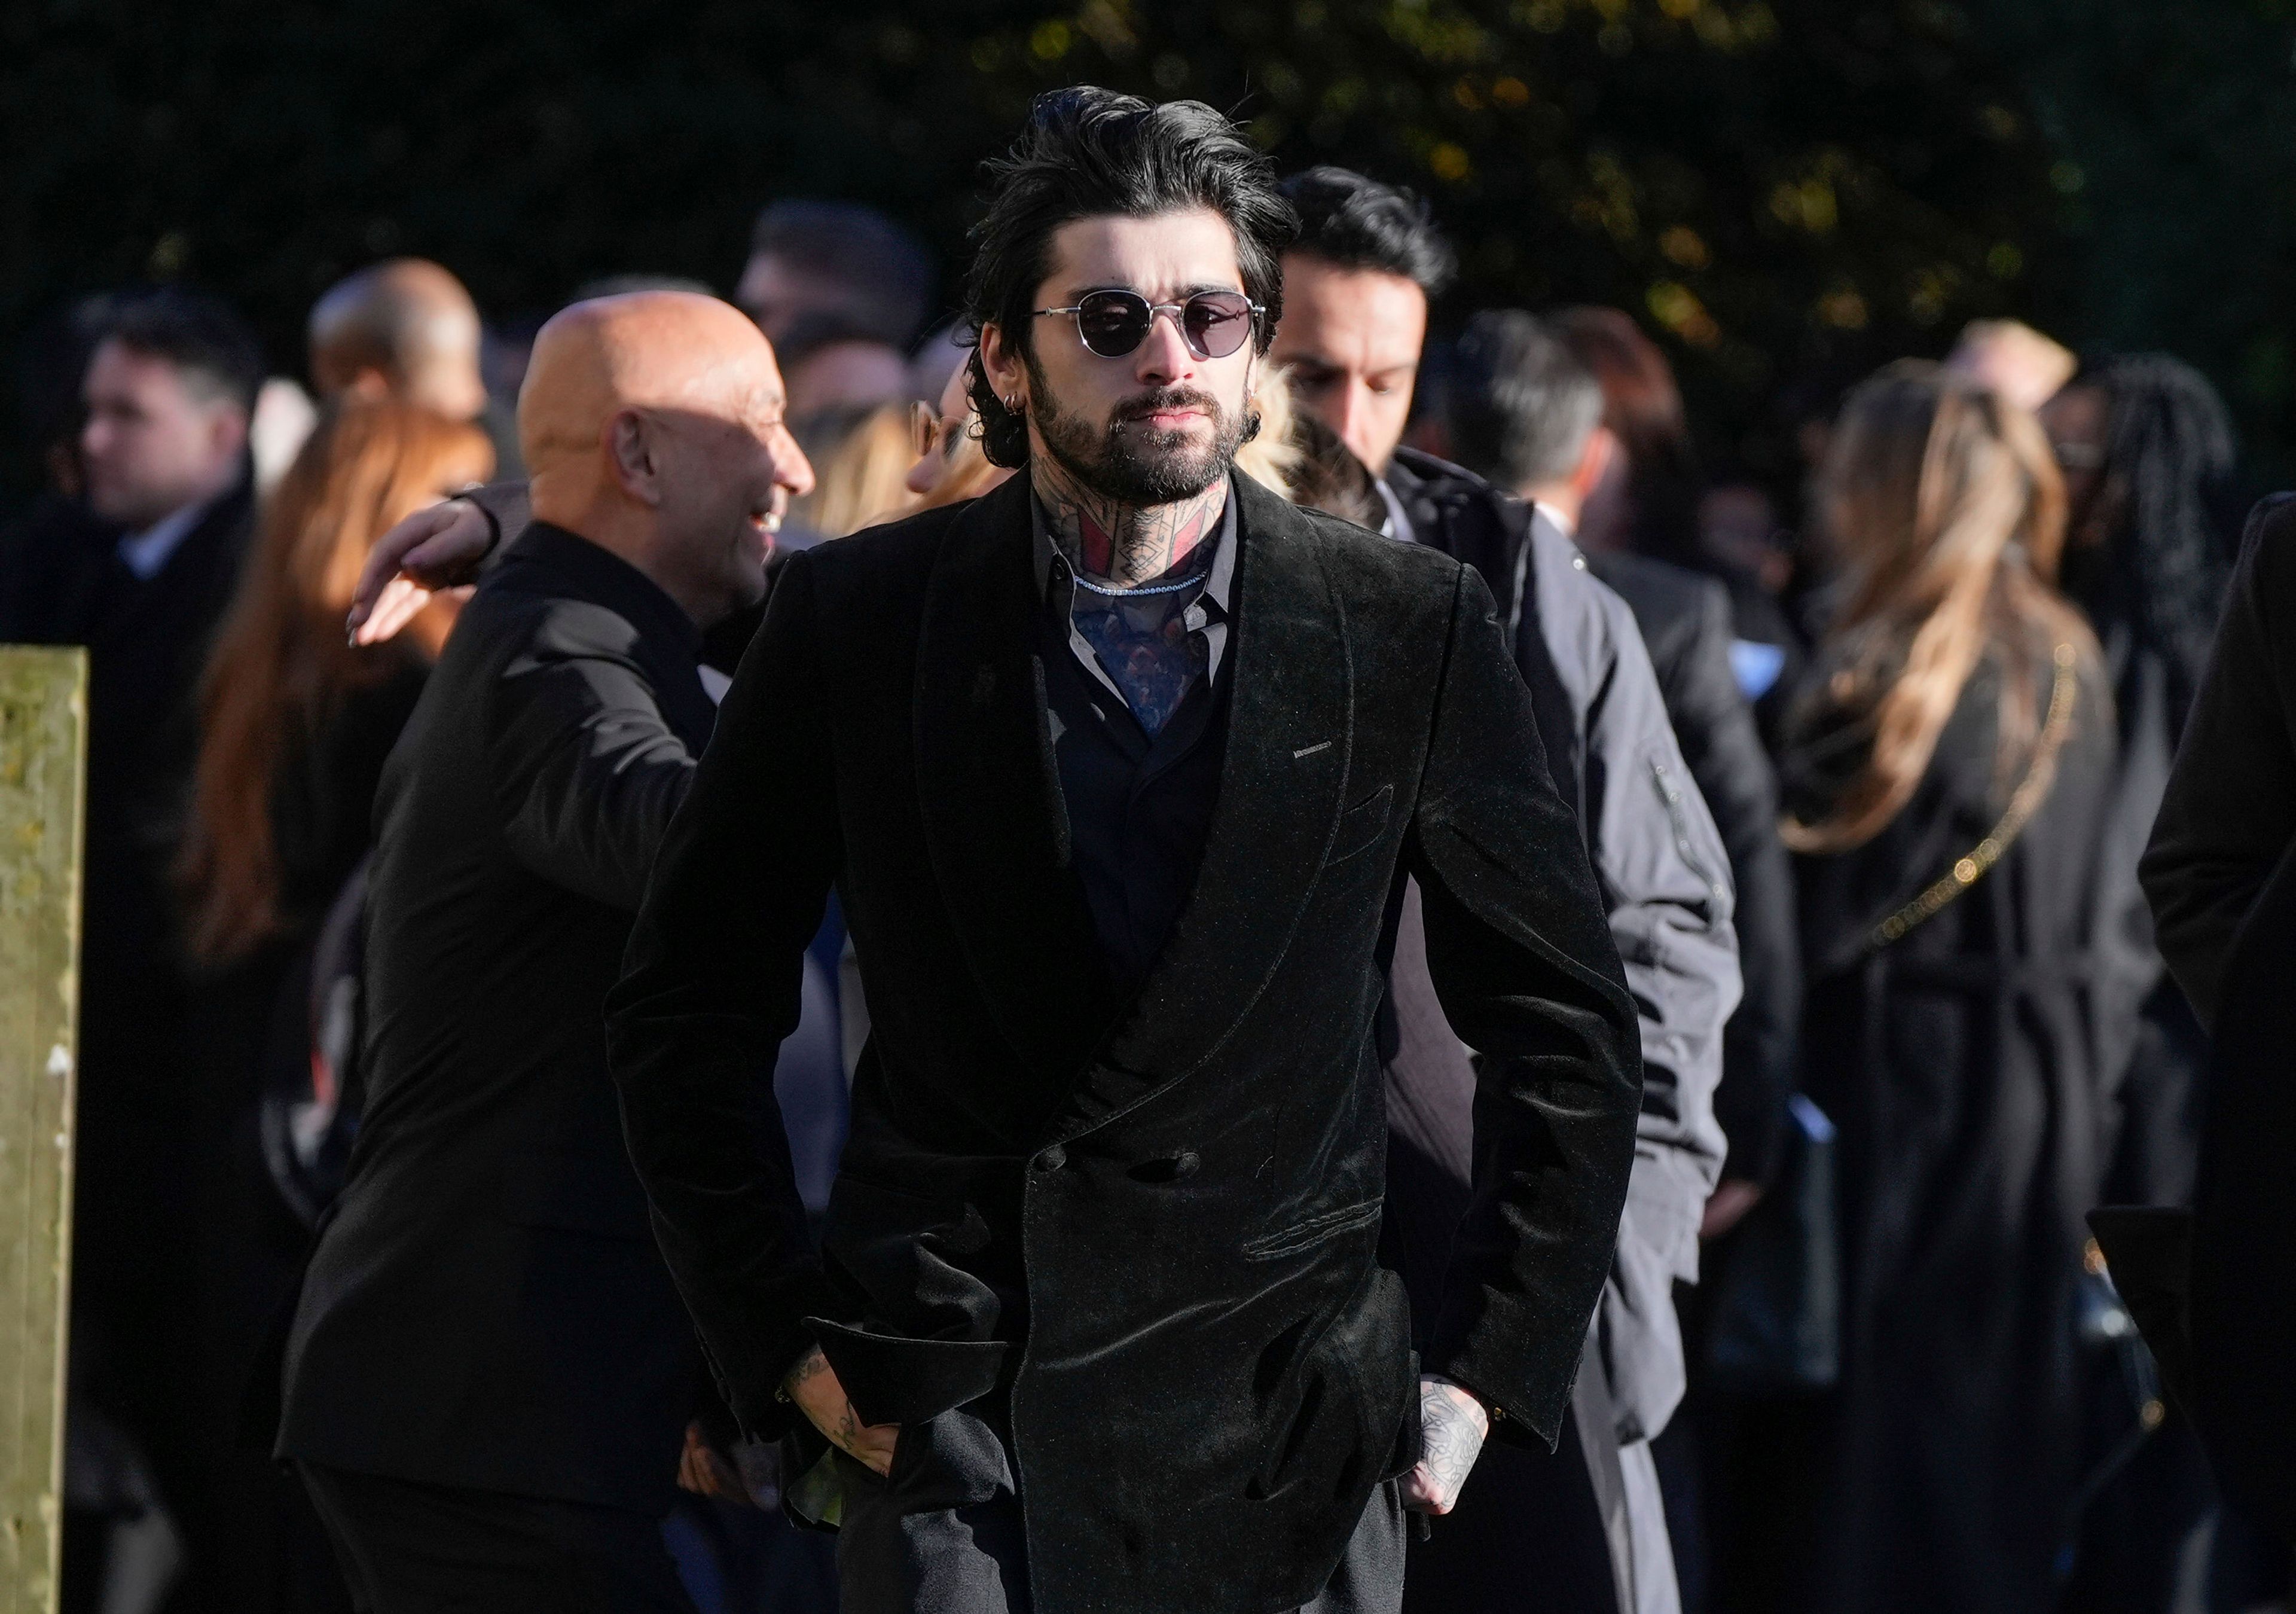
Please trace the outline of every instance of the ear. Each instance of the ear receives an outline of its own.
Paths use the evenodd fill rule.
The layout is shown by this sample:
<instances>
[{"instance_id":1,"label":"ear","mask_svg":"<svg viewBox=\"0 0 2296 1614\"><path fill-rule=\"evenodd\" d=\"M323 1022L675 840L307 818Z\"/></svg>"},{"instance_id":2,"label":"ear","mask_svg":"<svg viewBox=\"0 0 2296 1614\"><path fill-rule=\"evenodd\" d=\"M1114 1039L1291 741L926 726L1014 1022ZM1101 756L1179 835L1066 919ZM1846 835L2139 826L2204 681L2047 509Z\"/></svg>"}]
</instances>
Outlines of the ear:
<instances>
[{"instance_id":1,"label":"ear","mask_svg":"<svg viewBox=\"0 0 2296 1614\"><path fill-rule=\"evenodd\" d=\"M1573 488L1583 498L1591 495L1603 481L1621 456L1622 447L1618 438L1608 427L1598 424L1589 435L1578 465L1571 479Z\"/></svg>"},{"instance_id":2,"label":"ear","mask_svg":"<svg viewBox=\"0 0 2296 1614\"><path fill-rule=\"evenodd\" d=\"M250 415L248 410L233 401L218 401L210 418L210 432L218 458L234 458L245 449L250 431Z\"/></svg>"},{"instance_id":3,"label":"ear","mask_svg":"<svg viewBox=\"0 0 2296 1614\"><path fill-rule=\"evenodd\" d=\"M1015 344L1007 341L1003 328L993 321L981 326L978 351L983 372L997 397L1025 410L1028 389L1027 366Z\"/></svg>"},{"instance_id":4,"label":"ear","mask_svg":"<svg viewBox=\"0 0 2296 1614\"><path fill-rule=\"evenodd\" d=\"M637 411L624 409L611 415L601 429L601 448L612 481L627 497L647 507L658 507L661 502L660 476L657 445L648 422Z\"/></svg>"}]
</instances>

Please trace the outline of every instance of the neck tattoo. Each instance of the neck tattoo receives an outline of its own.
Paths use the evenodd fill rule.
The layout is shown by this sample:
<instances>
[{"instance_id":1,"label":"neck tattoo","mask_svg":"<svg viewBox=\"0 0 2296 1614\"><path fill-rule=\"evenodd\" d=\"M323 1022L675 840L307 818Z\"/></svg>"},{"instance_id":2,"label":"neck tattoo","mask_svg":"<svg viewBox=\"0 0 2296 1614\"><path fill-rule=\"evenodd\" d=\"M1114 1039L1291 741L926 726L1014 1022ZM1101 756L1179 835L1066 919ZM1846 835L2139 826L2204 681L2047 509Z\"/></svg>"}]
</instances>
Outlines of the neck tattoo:
<instances>
[{"instance_id":1,"label":"neck tattoo","mask_svg":"<svg viewBox=\"0 0 2296 1614\"><path fill-rule=\"evenodd\" d=\"M1032 486L1049 519L1054 538L1079 574L1128 589L1154 580L1177 569L1218 528L1228 497L1228 477L1221 475L1199 494L1168 504L1126 504L1091 489L1041 449L1030 455Z\"/></svg>"}]
</instances>

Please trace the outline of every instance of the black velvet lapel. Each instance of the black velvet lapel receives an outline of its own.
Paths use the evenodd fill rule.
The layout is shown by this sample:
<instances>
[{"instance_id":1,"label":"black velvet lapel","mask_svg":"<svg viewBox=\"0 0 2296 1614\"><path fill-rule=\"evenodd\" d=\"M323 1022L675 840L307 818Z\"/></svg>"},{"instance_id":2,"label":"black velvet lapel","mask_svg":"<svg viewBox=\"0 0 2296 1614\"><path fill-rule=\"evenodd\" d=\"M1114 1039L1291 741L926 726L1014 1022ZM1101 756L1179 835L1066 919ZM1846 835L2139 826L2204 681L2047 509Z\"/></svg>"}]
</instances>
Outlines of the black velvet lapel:
<instances>
[{"instance_id":1,"label":"black velvet lapel","mask_svg":"<svg viewBox=\"0 0 2296 1614\"><path fill-rule=\"evenodd\" d=\"M1210 1060L1259 997L1289 947L1335 833L1350 761L1353 734L1352 671L1342 609L1323 570L1308 520L1248 477L1236 477L1238 557L1232 633L1219 678L1231 679L1229 730L1218 798L1193 895L1137 1002L1115 1029L1054 1129L1056 1139L1070 1138L1129 1108Z\"/></svg>"},{"instance_id":2,"label":"black velvet lapel","mask_svg":"<svg viewBox=\"0 0 2296 1614\"><path fill-rule=\"evenodd\" d=\"M1033 613L1038 609L1028 478L1018 475L955 519L939 550L923 610L917 660L915 756L926 839L947 915L1001 1033L1040 1079L1063 1085L1084 1063L1116 1008L1079 881L1068 865L1066 822L1049 728Z\"/></svg>"}]
</instances>

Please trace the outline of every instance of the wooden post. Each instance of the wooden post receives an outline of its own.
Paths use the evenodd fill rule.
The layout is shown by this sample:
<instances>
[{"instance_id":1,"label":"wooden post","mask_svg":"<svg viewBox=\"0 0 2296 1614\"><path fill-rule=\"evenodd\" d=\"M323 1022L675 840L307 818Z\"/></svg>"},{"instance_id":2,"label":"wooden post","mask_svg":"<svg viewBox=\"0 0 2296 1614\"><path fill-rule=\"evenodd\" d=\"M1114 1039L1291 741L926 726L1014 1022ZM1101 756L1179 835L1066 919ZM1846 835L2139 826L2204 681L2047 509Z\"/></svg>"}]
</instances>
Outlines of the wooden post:
<instances>
[{"instance_id":1,"label":"wooden post","mask_svg":"<svg viewBox=\"0 0 2296 1614\"><path fill-rule=\"evenodd\" d=\"M70 1261L88 663L83 650L0 647L0 1614L51 1614L57 1608Z\"/></svg>"}]
</instances>

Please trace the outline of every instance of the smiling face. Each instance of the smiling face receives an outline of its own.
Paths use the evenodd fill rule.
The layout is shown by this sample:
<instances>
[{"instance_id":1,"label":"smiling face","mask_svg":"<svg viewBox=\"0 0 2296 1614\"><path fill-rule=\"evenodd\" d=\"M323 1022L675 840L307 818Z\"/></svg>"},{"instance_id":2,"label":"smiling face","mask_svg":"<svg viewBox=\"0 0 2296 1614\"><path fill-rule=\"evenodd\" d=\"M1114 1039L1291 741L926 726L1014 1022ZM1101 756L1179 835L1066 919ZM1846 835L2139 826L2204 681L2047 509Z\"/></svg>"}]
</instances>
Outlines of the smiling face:
<instances>
[{"instance_id":1,"label":"smiling face","mask_svg":"<svg viewBox=\"0 0 2296 1614\"><path fill-rule=\"evenodd\" d=\"M1416 283L1402 275L1374 269L1344 268L1309 253L1292 252L1284 258L1285 310L1270 355L1274 362L1289 366L1294 397L1301 406L1332 430L1364 464L1382 476L1406 426L1428 321L1428 299Z\"/></svg>"},{"instance_id":2,"label":"smiling face","mask_svg":"<svg viewBox=\"0 0 2296 1614\"><path fill-rule=\"evenodd\" d=\"M520 398L520 426L536 518L570 529L632 560L705 626L761 596L772 538L791 499L811 490L811 469L786 427L783 385L772 349L756 326L728 305L695 294L659 291L575 303L543 326Z\"/></svg>"},{"instance_id":3,"label":"smiling face","mask_svg":"<svg viewBox=\"0 0 2296 1614\"><path fill-rule=\"evenodd\" d=\"M713 614L694 613L705 621L755 603L764 594L765 566L791 497L811 490L811 468L787 428L781 379L770 350L752 355L747 374L722 390L699 394L686 408L645 412L644 419L657 466L658 511L664 564L677 582L664 584L677 598L713 602Z\"/></svg>"},{"instance_id":4,"label":"smiling face","mask_svg":"<svg viewBox=\"0 0 2296 1614\"><path fill-rule=\"evenodd\" d=\"M1222 358L1197 355L1169 313L1159 313L1137 348L1119 357L1103 356L1083 345L1075 315L1037 315L1021 347L992 324L982 333L981 358L998 396L1024 403L1031 428L1031 452L1047 455L1080 482L1111 499L1130 505L1162 505L1198 495L1226 475L1247 422L1255 350L1250 340ZM1060 228L1050 240L1049 272L1037 291L1035 307L1070 307L1093 291L1128 290L1156 304L1181 304L1199 291L1243 291L1234 233L1225 219L1212 210L1193 209L1142 218L1104 215L1077 220Z\"/></svg>"}]
</instances>

